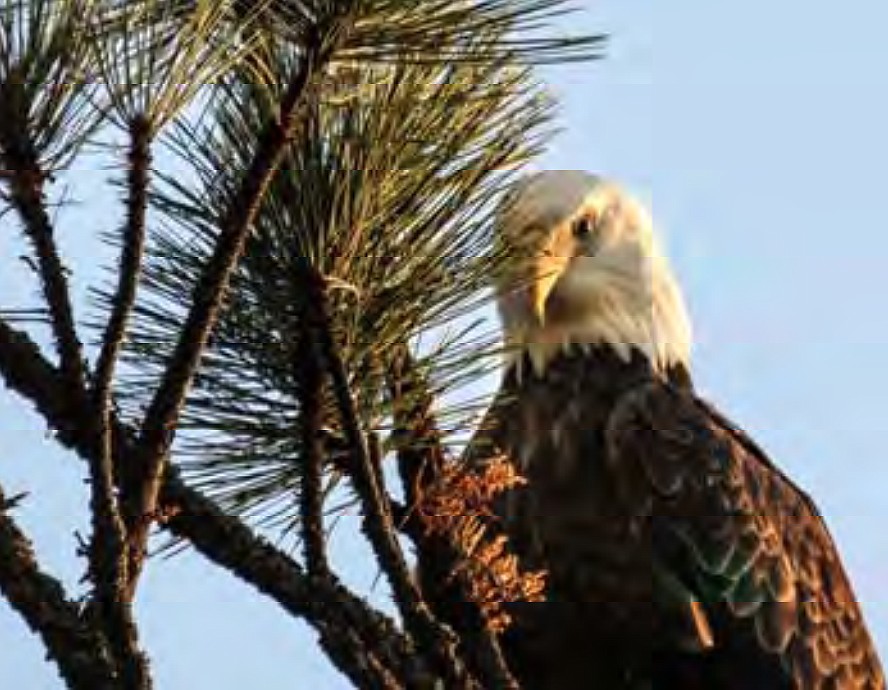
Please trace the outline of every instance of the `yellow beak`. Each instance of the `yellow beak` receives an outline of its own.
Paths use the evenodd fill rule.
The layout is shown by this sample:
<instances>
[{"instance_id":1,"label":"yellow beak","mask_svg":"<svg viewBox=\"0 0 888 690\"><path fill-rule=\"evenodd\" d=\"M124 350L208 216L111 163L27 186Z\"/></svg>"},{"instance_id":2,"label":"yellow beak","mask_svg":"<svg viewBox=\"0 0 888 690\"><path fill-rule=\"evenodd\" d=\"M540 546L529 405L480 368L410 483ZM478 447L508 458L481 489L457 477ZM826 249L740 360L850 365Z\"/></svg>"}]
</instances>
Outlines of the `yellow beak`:
<instances>
[{"instance_id":1,"label":"yellow beak","mask_svg":"<svg viewBox=\"0 0 888 690\"><path fill-rule=\"evenodd\" d=\"M531 307L540 324L545 324L547 299L564 270L570 258L548 253L538 259L535 265L534 281L529 290Z\"/></svg>"}]
</instances>

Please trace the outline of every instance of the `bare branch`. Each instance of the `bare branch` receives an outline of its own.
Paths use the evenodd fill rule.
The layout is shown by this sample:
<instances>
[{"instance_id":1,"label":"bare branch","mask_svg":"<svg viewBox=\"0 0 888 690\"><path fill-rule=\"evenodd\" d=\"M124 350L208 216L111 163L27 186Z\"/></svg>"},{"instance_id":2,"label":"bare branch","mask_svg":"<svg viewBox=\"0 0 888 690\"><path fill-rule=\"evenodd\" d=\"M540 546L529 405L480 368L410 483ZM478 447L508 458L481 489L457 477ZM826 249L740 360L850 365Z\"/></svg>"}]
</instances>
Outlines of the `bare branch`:
<instances>
[{"instance_id":1,"label":"bare branch","mask_svg":"<svg viewBox=\"0 0 888 690\"><path fill-rule=\"evenodd\" d=\"M13 607L42 639L50 656L56 663L67 685L74 690L112 690L120 687L115 675L114 667L107 653L107 641L81 618L77 606L68 600L59 581L41 571L36 561L31 544L7 513L8 506L0 488L0 590Z\"/></svg>"}]
</instances>

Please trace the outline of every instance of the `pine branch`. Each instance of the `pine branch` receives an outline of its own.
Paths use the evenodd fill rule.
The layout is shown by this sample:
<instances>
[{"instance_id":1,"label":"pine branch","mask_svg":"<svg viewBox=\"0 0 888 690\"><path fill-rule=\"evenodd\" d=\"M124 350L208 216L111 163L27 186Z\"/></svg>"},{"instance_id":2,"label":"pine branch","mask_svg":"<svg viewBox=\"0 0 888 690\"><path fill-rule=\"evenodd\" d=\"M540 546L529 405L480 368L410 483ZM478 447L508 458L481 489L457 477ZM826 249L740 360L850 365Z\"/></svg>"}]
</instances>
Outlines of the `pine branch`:
<instances>
[{"instance_id":1,"label":"pine branch","mask_svg":"<svg viewBox=\"0 0 888 690\"><path fill-rule=\"evenodd\" d=\"M391 674L366 647L354 631L340 632L336 634L322 637L320 641L321 646L336 667L345 674L356 688L363 690L399 690L405 686L396 680Z\"/></svg>"},{"instance_id":2,"label":"pine branch","mask_svg":"<svg viewBox=\"0 0 888 690\"><path fill-rule=\"evenodd\" d=\"M107 640L82 619L76 605L67 599L60 582L40 570L30 543L9 515L6 500L0 487L0 590L12 606L41 638L50 656L56 663L68 687L74 690L116 690L120 687L113 664L106 654Z\"/></svg>"},{"instance_id":3,"label":"pine branch","mask_svg":"<svg viewBox=\"0 0 888 690\"><path fill-rule=\"evenodd\" d=\"M239 61L253 45L254 16L247 14L233 27L227 20L227 3L201 0L181 16L160 0L104 6L90 27L91 51L109 103L109 109L129 135L126 188L126 221L121 234L117 289L109 300L109 318L102 336L93 392L103 434L102 454L92 472L94 493L93 512L96 521L93 552L99 565L104 564L99 581L106 583L102 598L108 608L118 609L117 622L124 601L134 598L138 566L133 573L125 549L122 557L116 552L119 539L131 540L112 488L113 456L108 432L115 368L124 343L141 276L146 236L146 217L152 144L165 125L191 103L197 92ZM147 531L142 514L136 514L130 522ZM132 483L136 497L146 477L136 477ZM133 536L135 550L141 550L140 535ZM161 457L151 461L161 465Z\"/></svg>"},{"instance_id":4,"label":"pine branch","mask_svg":"<svg viewBox=\"0 0 888 690\"><path fill-rule=\"evenodd\" d=\"M398 449L398 467L408 507L415 506L420 502L423 490L440 476L445 462L444 451L440 443L440 433L432 412L434 402L423 379L418 371L406 344L402 344L388 377L389 390L395 415L393 435Z\"/></svg>"},{"instance_id":5,"label":"pine branch","mask_svg":"<svg viewBox=\"0 0 888 690\"><path fill-rule=\"evenodd\" d=\"M185 475L199 483L229 511L280 526L285 533L300 523L298 494L303 450L291 430L300 423L300 392L293 382L291 344L302 339L302 286L297 283L306 266L330 278L337 289L329 296L335 331L363 423L370 429L390 415L383 375L396 344L427 332L477 306L498 260L488 250L489 213L509 170L530 154L548 108L526 74L493 66L448 68L411 65L340 69L332 83L324 80L311 104L316 116L302 130L269 194L229 293L225 309L183 414L178 439ZM188 298L210 253L217 223L234 182L231 169L242 169L266 110L267 90L236 82L222 94L210 118L181 134L179 145L200 182L190 186L170 180L154 199L167 220L149 250L144 291L127 356L136 374L124 383L122 404L134 412L148 403L145 391L162 370L189 307ZM423 367L434 372L434 395L466 383L490 366L490 344L461 337L424 358ZM451 410L464 426L470 416L465 410Z\"/></svg>"},{"instance_id":6,"label":"pine branch","mask_svg":"<svg viewBox=\"0 0 888 690\"><path fill-rule=\"evenodd\" d=\"M98 609L105 622L115 657L127 677L129 687L137 688L148 687L147 663L138 646L138 636L131 609L132 591L129 587L126 526L121 513L115 486L115 460L112 436L112 391L115 368L125 337L126 328L135 300L145 242L145 224L151 134L149 122L136 117L130 124L130 145L127 188L127 220L123 233L117 290L114 297L111 312L103 337L92 390L93 408L98 421L99 453L89 459L93 527L90 547L91 575L95 584Z\"/></svg>"},{"instance_id":7,"label":"pine branch","mask_svg":"<svg viewBox=\"0 0 888 690\"><path fill-rule=\"evenodd\" d=\"M114 488L107 486L95 486L97 469L102 465L103 439L111 441L111 427L105 433L93 415L93 410L82 391L71 396L66 389L66 383L62 373L45 360L37 346L24 334L0 320L0 372L8 386L34 402L49 424L58 430L60 439L86 434L93 438L92 453L86 456L92 475L93 542L90 550L91 562L91 576L96 586L99 617L103 624L103 639L108 643L104 648L110 653L107 662L126 684L127 688L146 690L152 686L147 660L139 649L137 632L130 603L122 597L122 582L117 580L116 561L124 552L124 542L106 544L95 539L100 533L103 539L114 539L116 533L106 531L105 521L113 518L113 514L98 512L96 502L103 503ZM105 687L86 683L80 687ZM95 641L89 641L90 645L97 649Z\"/></svg>"},{"instance_id":8,"label":"pine branch","mask_svg":"<svg viewBox=\"0 0 888 690\"><path fill-rule=\"evenodd\" d=\"M4 107L0 104L0 161L10 171L8 196L10 205L15 208L21 220L25 234L31 244L36 261L36 268L41 285L44 299L49 309L50 322L62 370L70 390L82 390L84 385L84 367L81 344L77 335L66 275L67 271L58 252L52 224L47 211L44 187L47 174L41 167L24 121L10 113L4 113ZM4 98L3 89L0 89L0 101Z\"/></svg>"},{"instance_id":9,"label":"pine branch","mask_svg":"<svg viewBox=\"0 0 888 690\"><path fill-rule=\"evenodd\" d=\"M37 258L37 267L61 364L61 374L67 390L58 394L70 402L81 397L85 383L81 344L76 333L65 269L58 254L52 226L46 209L43 189L44 173L40 170L35 151L27 143L27 134L22 132L18 141L11 140L12 133L0 124L0 149L6 162L12 169L9 198L21 217ZM124 573L116 570L124 550L122 524L115 508L109 458L107 465L103 459L97 458L90 464L94 535L93 544L90 550L92 575L96 585L101 613L105 620L114 666L118 667L132 688L151 688L146 659L138 650L137 635L130 606L123 598Z\"/></svg>"},{"instance_id":10,"label":"pine branch","mask_svg":"<svg viewBox=\"0 0 888 690\"><path fill-rule=\"evenodd\" d=\"M353 653L355 639L395 678L404 679L408 688L434 687L434 677L415 656L415 651L393 622L330 578L311 579L303 569L285 554L258 537L238 519L227 515L211 502L182 483L175 471L169 470L164 477L159 497L161 509L166 517L161 524L177 536L189 540L199 552L271 598L292 615L304 618L320 633L324 647L337 645L336 636L350 630L356 636L350 644ZM96 436L88 407L68 402L61 393L64 389L59 370L47 361L31 339L0 320L0 373L9 387L34 404L37 410L57 433L58 441L88 461L99 453L99 440ZM138 444L135 432L112 417L115 453L124 467L135 455ZM336 663L345 664L340 658L344 651L339 647ZM379 677L379 671L366 670L371 677ZM356 671L343 669L349 676Z\"/></svg>"},{"instance_id":11,"label":"pine branch","mask_svg":"<svg viewBox=\"0 0 888 690\"><path fill-rule=\"evenodd\" d=\"M130 143L127 170L127 220L122 232L121 251L118 273L118 285L111 304L111 312L101 340L101 350L97 361L94 385L94 393L102 409L109 401L117 359L124 343L127 325L135 302L145 245L148 178L151 164L151 141L153 136L150 123L137 116L129 124L129 135Z\"/></svg>"},{"instance_id":12,"label":"pine branch","mask_svg":"<svg viewBox=\"0 0 888 690\"><path fill-rule=\"evenodd\" d=\"M435 660L449 687L472 687L473 683L457 654L455 640L451 632L440 626L431 614L412 578L397 539L387 494L374 467L365 434L362 429L346 371L332 334L332 324L327 306L326 283L319 275L307 280L308 301L317 311L319 349L332 384L344 434L353 462L352 480L364 511L364 529L392 589L396 603L408 630L427 658Z\"/></svg>"},{"instance_id":13,"label":"pine branch","mask_svg":"<svg viewBox=\"0 0 888 690\"><path fill-rule=\"evenodd\" d=\"M212 503L184 485L172 471L165 481L161 497L164 510L169 516L163 525L175 535L186 539L206 557L229 570L276 601L291 614L304 618L320 632L323 644L333 644L328 636L342 634L342 630L353 630L364 647L383 662L398 678L407 679L407 687L420 687L434 679L421 663L411 659L416 653L388 618L371 609L332 578L310 578L301 567L285 555L253 534L241 521L224 513Z\"/></svg>"},{"instance_id":14,"label":"pine branch","mask_svg":"<svg viewBox=\"0 0 888 690\"><path fill-rule=\"evenodd\" d=\"M302 99L319 69L324 66L335 49L336 37L341 28L338 18L331 18L327 26L320 26L313 41L308 42L299 68L292 78L280 104L278 120L270 123L260 137L252 163L244 174L241 184L220 224L220 233L213 252L193 293L193 302L159 386L145 414L139 441L140 478L126 513L130 534L130 587L134 587L143 559L152 516L155 511L165 458L185 400L211 332L218 318L224 294L242 252L266 191L282 161L287 146L297 129Z\"/></svg>"},{"instance_id":15,"label":"pine branch","mask_svg":"<svg viewBox=\"0 0 888 690\"><path fill-rule=\"evenodd\" d=\"M546 16L561 0L486 0L478 4L443 0L308 0L249 3L185 2L85 3L90 19L78 18L79 0L35 0L14 5L0 30L0 131L5 108L20 102L19 123L32 120L33 139L0 136L0 166L13 174L1 181L31 234L61 364L55 368L27 336L0 319L0 375L42 413L62 444L73 448L90 463L93 538L90 553L97 617L90 620L108 640L112 669L128 688L151 685L130 612L153 520L314 626L326 653L357 687L474 688L473 671L493 688L514 687L491 637L468 667L458 655L457 640L433 617L406 566L382 472L382 452L374 430L387 415L384 377L389 347L458 312L495 262L483 259L484 215L503 175L527 157L544 109L521 68L522 58L572 55L598 41L515 38L515 30ZM207 426L230 434L288 430L278 490L298 494L307 569L183 482L170 458L172 439L212 396L219 335L232 311L236 345L243 316L230 306L254 308L256 294L239 289L249 261L241 261L251 236L277 225L269 249L353 289L354 300L329 295L324 278L310 285L288 333L275 330L284 358L267 358L246 339L246 348L231 348L231 360L246 375L229 388L208 417ZM119 282L113 296L92 391L85 390L86 370L44 196L47 175L84 140L89 124L78 104L91 103L92 82L105 87L107 122L129 124L132 138ZM206 226L204 249L181 291L182 314L167 313L168 334L154 335L152 359L161 362L139 430L125 427L111 407L116 394L125 400L126 376L113 388L142 274L150 143L161 126L172 121L210 124L193 168L202 182L191 190L210 199L200 222L181 212L175 232ZM322 514L322 472L330 461L320 433L329 378L350 454L348 470L365 511L364 529L390 581L408 634L338 583L327 564ZM19 96L16 69L39 65L26 79L29 102L5 100L3 95ZM280 317L278 297L270 305L259 299L258 320ZM185 110L198 94L209 96L206 111L193 119ZM266 373L277 366L288 386L281 391ZM261 288L287 296L274 274ZM255 413L270 401L276 417L267 421ZM10 167L24 140L30 158ZM193 385L204 398L184 409ZM262 20L259 35L244 30L254 17ZM214 170L206 151L221 141ZM396 266L389 263L400 246L410 248ZM308 92L317 123L304 117ZM232 6L240 5L242 24L232 20ZM258 351L259 370L247 371ZM442 391L431 384L417 395ZM273 440L256 454L268 456ZM371 324L358 338L353 328Z\"/></svg>"},{"instance_id":16,"label":"pine branch","mask_svg":"<svg viewBox=\"0 0 888 690\"><path fill-rule=\"evenodd\" d=\"M16 139L0 142L0 147L12 146L15 153L17 143L27 146L29 155L43 174L49 176L69 163L102 120L102 109L97 107L96 86L89 54L86 28L98 3L87 0L31 0L27 2L5 2L0 5L0 122L6 130L15 133Z\"/></svg>"},{"instance_id":17,"label":"pine branch","mask_svg":"<svg viewBox=\"0 0 888 690\"><path fill-rule=\"evenodd\" d=\"M300 519L305 559L309 573L320 576L330 573L326 554L326 543L323 524L322 477L322 466L324 453L323 442L320 434L323 422L322 415L323 374L316 339L318 327L309 311L305 316L305 330L299 344L293 367L300 389L300 416L302 456L302 473L300 479Z\"/></svg>"},{"instance_id":18,"label":"pine branch","mask_svg":"<svg viewBox=\"0 0 888 690\"><path fill-rule=\"evenodd\" d=\"M69 395L76 395L85 385L85 368L68 289L67 272L59 253L47 207L46 184L55 170L79 148L101 119L93 101L94 89L86 76L89 72L83 38L83 25L91 10L90 5L74 0L33 0L29 2L8 2L0 6L0 163L6 188L3 199L16 209L33 252L44 299L49 309L49 321Z\"/></svg>"},{"instance_id":19,"label":"pine branch","mask_svg":"<svg viewBox=\"0 0 888 690\"><path fill-rule=\"evenodd\" d=\"M441 479L446 460L440 432L433 411L434 401L427 382L418 370L408 349L404 344L389 375L389 388L394 411L393 437L397 448L398 467L407 504L399 525L412 539L416 548L423 595L426 600L440 602L453 600L452 609L463 614L457 619L444 619L457 630L465 651L480 675L492 688L515 689L518 685L507 665L498 641L484 619L478 607L462 586L462 579L453 577L460 564L459 554L447 540L436 534L431 534L420 521L417 511L427 489ZM444 613L436 610L437 615Z\"/></svg>"}]
</instances>

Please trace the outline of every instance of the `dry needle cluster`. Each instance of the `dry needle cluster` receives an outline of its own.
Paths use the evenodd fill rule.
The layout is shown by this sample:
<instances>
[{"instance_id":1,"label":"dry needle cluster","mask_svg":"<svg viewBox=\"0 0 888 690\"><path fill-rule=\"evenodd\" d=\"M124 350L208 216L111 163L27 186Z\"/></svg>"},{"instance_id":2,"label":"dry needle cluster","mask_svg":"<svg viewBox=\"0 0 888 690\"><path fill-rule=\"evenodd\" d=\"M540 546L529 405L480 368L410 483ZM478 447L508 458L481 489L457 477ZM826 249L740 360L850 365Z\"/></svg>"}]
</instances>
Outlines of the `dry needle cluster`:
<instances>
[{"instance_id":1,"label":"dry needle cluster","mask_svg":"<svg viewBox=\"0 0 888 690\"><path fill-rule=\"evenodd\" d=\"M546 579L545 571L522 571L517 558L509 549L507 536L497 533L492 505L503 493L517 488L526 482L504 455L494 457L477 472L456 463L447 464L439 478L427 491L418 507L421 519L429 532L448 538L462 558L455 575L462 579L468 592L481 611L489 628L498 633L504 631L511 621L506 606L509 602L542 601Z\"/></svg>"}]
</instances>

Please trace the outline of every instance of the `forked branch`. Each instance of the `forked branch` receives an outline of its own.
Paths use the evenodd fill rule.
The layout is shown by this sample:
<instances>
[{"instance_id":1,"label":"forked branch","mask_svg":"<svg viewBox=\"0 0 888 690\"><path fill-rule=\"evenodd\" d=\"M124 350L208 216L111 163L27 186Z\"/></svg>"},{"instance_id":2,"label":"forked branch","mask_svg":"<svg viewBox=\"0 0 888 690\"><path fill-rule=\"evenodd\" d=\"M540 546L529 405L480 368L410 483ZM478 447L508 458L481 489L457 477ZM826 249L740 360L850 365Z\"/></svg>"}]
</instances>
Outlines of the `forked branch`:
<instances>
[{"instance_id":1,"label":"forked branch","mask_svg":"<svg viewBox=\"0 0 888 690\"><path fill-rule=\"evenodd\" d=\"M350 677L358 671L342 667L348 663L356 666L359 660L342 658L348 648L356 652L354 640L358 640L381 668L367 671L371 678L380 677L382 667L399 679L405 680L408 688L434 687L434 676L422 661L417 661L414 648L393 622L330 578L321 579L311 578L288 556L257 536L237 518L226 514L198 492L185 486L173 470L165 473L159 497L161 510L166 517L161 524L177 536L187 539L200 553L267 595L292 615L303 618L320 632L324 646L337 644L330 636L351 630L349 647L339 649L333 660ZM45 359L34 342L24 334L0 320L0 374L10 388L32 402L50 426L55 429L59 443L74 450L87 461L97 455L99 442L87 408L66 403L60 371ZM130 462L136 451L136 433L112 416L112 432L115 454L124 463Z\"/></svg>"},{"instance_id":2,"label":"forked branch","mask_svg":"<svg viewBox=\"0 0 888 690\"><path fill-rule=\"evenodd\" d=\"M134 306L144 250L151 134L150 122L137 117L130 124L130 140L127 182L127 220L122 232L118 283L111 307L111 313L103 335L92 390L92 403L97 422L98 453L89 460L91 493L92 535L89 552L91 573L95 586L98 609L114 647L114 655L132 687L148 687L147 662L139 650L137 631L132 615L131 604L133 591L129 586L127 554L127 530L121 512L114 480L120 474L115 464L111 417L113 384L116 364L124 342L127 324Z\"/></svg>"}]
</instances>

